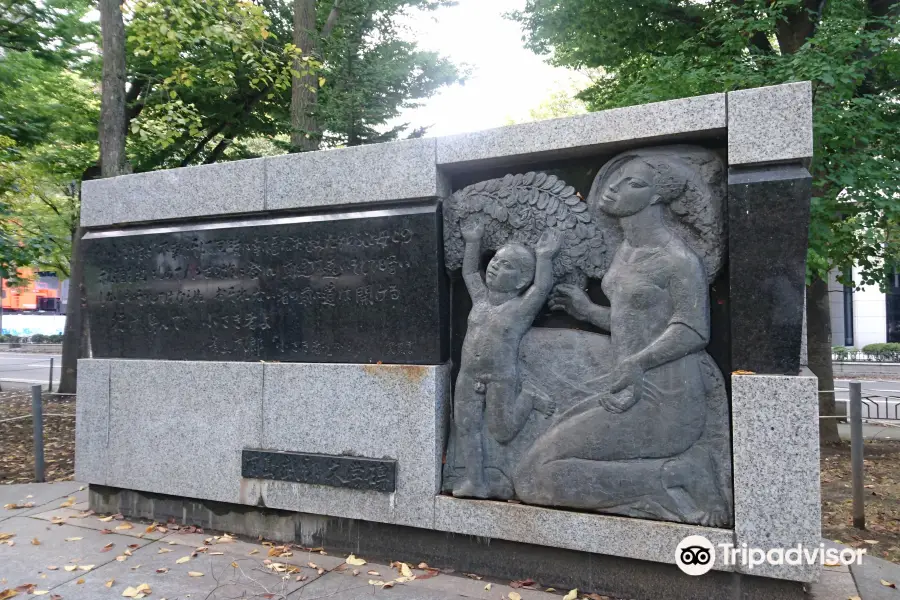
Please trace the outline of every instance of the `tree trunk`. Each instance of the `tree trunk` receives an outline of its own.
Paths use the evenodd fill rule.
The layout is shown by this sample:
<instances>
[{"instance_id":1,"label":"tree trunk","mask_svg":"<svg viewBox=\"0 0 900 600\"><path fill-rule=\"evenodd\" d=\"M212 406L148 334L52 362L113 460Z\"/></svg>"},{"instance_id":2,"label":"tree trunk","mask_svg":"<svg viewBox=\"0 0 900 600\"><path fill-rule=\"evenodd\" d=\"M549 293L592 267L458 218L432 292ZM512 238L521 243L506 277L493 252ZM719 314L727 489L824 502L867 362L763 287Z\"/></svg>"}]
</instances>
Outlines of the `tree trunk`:
<instances>
[{"instance_id":1,"label":"tree trunk","mask_svg":"<svg viewBox=\"0 0 900 600\"><path fill-rule=\"evenodd\" d=\"M319 132L315 113L317 101L317 78L315 73L310 73L307 65L298 59L294 64L294 69L303 74L301 77L293 76L292 81L291 106L291 144L293 151L298 152L317 150L319 146ZM316 0L294 0L293 31L293 42L305 56L312 56L316 49Z\"/></svg>"},{"instance_id":2,"label":"tree trunk","mask_svg":"<svg viewBox=\"0 0 900 600\"><path fill-rule=\"evenodd\" d=\"M125 144L127 119L126 110L126 73L125 30L120 0L99 0L103 63L101 89L101 106L99 128L100 158L100 177L114 177L126 173L126 161ZM82 353L85 294L82 273L81 239L84 231L78 225L73 237L66 321L63 340L62 371L58 392L63 393L75 393L77 382L77 360Z\"/></svg>"},{"instance_id":3,"label":"tree trunk","mask_svg":"<svg viewBox=\"0 0 900 600\"><path fill-rule=\"evenodd\" d=\"M99 0L100 18L102 38L102 59L103 57L101 106L99 130L101 177L112 177L124 174L126 159L125 151L126 97L125 32L120 0Z\"/></svg>"},{"instance_id":4,"label":"tree trunk","mask_svg":"<svg viewBox=\"0 0 900 600\"><path fill-rule=\"evenodd\" d=\"M82 312L84 296L82 278L81 241L82 230L79 226L74 235L72 245L72 259L70 263L70 273L66 315L62 349L62 355L61 376L58 389L59 393L76 393L77 363L82 337Z\"/></svg>"},{"instance_id":5,"label":"tree trunk","mask_svg":"<svg viewBox=\"0 0 900 600\"><path fill-rule=\"evenodd\" d=\"M808 360L810 370L818 377L819 401L819 414L823 416L835 416L834 377L833 373L830 307L827 281L817 277L807 288L807 326ZM820 419L820 443L825 444L841 444L837 426L837 420L832 418Z\"/></svg>"}]
</instances>

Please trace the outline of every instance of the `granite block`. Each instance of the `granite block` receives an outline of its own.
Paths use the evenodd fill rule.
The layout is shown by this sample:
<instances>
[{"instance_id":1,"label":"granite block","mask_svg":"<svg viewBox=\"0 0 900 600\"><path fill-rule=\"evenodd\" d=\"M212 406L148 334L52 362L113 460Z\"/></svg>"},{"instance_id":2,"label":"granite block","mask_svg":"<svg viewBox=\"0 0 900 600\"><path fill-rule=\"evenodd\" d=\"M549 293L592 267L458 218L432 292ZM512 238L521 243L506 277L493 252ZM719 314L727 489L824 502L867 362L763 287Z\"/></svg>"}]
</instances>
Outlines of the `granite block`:
<instances>
[{"instance_id":1,"label":"granite block","mask_svg":"<svg viewBox=\"0 0 900 600\"><path fill-rule=\"evenodd\" d=\"M267 159L266 206L267 210L314 208L382 201L413 199L440 196L445 184L440 180L435 162L435 141L432 137L403 141L273 157Z\"/></svg>"},{"instance_id":2,"label":"granite block","mask_svg":"<svg viewBox=\"0 0 900 600\"><path fill-rule=\"evenodd\" d=\"M813 153L812 104L811 82L801 82L735 91L727 93L728 129L728 149L729 165L740 165L809 159Z\"/></svg>"},{"instance_id":3,"label":"granite block","mask_svg":"<svg viewBox=\"0 0 900 600\"><path fill-rule=\"evenodd\" d=\"M732 411L736 547L746 544L748 548L787 549L801 544L809 549L818 548L821 541L821 525L817 379L813 377L758 375L732 375ZM816 581L821 565L773 565L765 564L753 567L739 566L737 570L753 575L804 582Z\"/></svg>"},{"instance_id":4,"label":"granite block","mask_svg":"<svg viewBox=\"0 0 900 600\"><path fill-rule=\"evenodd\" d=\"M726 126L725 94L712 94L701 96L601 111L578 116L519 124L477 132L437 138L437 164L450 168L461 168L477 161L482 161L479 167L543 158L552 153L553 157L559 159L584 155L606 149L615 149L626 143L631 146L672 141L682 138L714 135L723 132Z\"/></svg>"},{"instance_id":5,"label":"granite block","mask_svg":"<svg viewBox=\"0 0 900 600\"><path fill-rule=\"evenodd\" d=\"M82 188L81 226L93 227L134 222L180 219L190 217L245 213L265 210L265 159L255 159L157 171L104 179L85 181Z\"/></svg>"},{"instance_id":6,"label":"granite block","mask_svg":"<svg viewBox=\"0 0 900 600\"><path fill-rule=\"evenodd\" d=\"M732 530L718 529L667 522L560 510L505 502L461 499L439 495L435 500L435 529L445 531L607 555L664 563L674 565L676 547L681 540L690 535L703 535L714 545L735 543ZM732 566L724 564L721 556L717 555L715 570L732 571Z\"/></svg>"},{"instance_id":7,"label":"granite block","mask_svg":"<svg viewBox=\"0 0 900 600\"><path fill-rule=\"evenodd\" d=\"M885 586L880 582L884 580L893 583L900 581L900 565L895 564L873 556L864 556L860 564L850 564L850 570L860 597L866 600L897 600L900 596L900 590L894 587Z\"/></svg>"},{"instance_id":8,"label":"granite block","mask_svg":"<svg viewBox=\"0 0 900 600\"><path fill-rule=\"evenodd\" d=\"M396 492L390 493L278 481L258 481L261 501L268 507L318 514L425 527L431 527L434 495L438 492L446 419L449 403L449 365L435 366L272 363L265 365L262 449L397 460Z\"/></svg>"},{"instance_id":9,"label":"granite block","mask_svg":"<svg viewBox=\"0 0 900 600\"><path fill-rule=\"evenodd\" d=\"M728 181L729 197L728 215L731 346L732 370L745 370L764 374L797 375L801 365L809 217L812 179L807 170L799 165L773 165L756 168L730 168Z\"/></svg>"},{"instance_id":10,"label":"granite block","mask_svg":"<svg viewBox=\"0 0 900 600\"><path fill-rule=\"evenodd\" d=\"M244 447L259 447L261 440L263 363L119 360L110 360L110 422L108 485L181 496L239 503L255 496L252 487L244 484L241 475L241 453Z\"/></svg>"},{"instance_id":11,"label":"granite block","mask_svg":"<svg viewBox=\"0 0 900 600\"><path fill-rule=\"evenodd\" d=\"M108 459L107 450L109 432L110 386L110 365L108 361L87 359L80 359L78 363L76 417L75 480L87 483L106 484Z\"/></svg>"}]
</instances>

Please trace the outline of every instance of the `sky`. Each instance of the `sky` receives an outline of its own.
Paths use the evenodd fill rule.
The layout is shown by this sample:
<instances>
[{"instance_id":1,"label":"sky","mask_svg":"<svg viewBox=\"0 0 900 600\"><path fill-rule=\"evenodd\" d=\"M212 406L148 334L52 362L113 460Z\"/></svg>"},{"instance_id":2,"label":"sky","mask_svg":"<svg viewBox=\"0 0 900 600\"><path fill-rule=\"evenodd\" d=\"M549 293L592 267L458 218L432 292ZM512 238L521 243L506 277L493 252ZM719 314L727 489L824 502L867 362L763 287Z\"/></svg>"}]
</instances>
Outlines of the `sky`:
<instances>
[{"instance_id":1,"label":"sky","mask_svg":"<svg viewBox=\"0 0 900 600\"><path fill-rule=\"evenodd\" d=\"M524 8L525 0L459 0L457 6L442 8L432 13L418 13L409 20L410 36L423 49L436 51L458 63L467 63L473 70L472 76L465 84L444 88L421 107L407 110L397 122L410 122L411 127L431 126L428 136L439 136L491 128L507 124L510 119L522 120L557 88L570 86L573 79L578 80L578 75L566 69L553 67L523 46L520 24L503 18L504 13Z\"/></svg>"}]
</instances>

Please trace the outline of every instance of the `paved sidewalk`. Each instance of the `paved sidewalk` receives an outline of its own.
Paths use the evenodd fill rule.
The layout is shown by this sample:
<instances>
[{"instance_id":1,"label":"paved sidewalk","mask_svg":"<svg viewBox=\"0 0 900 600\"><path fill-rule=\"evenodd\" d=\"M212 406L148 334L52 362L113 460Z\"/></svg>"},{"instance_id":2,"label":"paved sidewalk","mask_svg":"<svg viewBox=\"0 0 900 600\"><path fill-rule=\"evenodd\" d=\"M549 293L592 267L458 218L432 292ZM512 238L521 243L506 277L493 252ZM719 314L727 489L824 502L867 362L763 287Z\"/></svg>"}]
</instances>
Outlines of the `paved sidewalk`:
<instances>
[{"instance_id":1,"label":"paved sidewalk","mask_svg":"<svg viewBox=\"0 0 900 600\"><path fill-rule=\"evenodd\" d=\"M10 504L33 505L20 509L0 508L0 596L4 590L19 590L19 598L46 590L45 597L66 600L121 599L128 588L139 589L144 583L151 589L150 599L224 600L237 598L310 599L348 600L386 598L398 600L509 599L511 593L518 593L523 600L560 600L562 594L513 588L500 583L409 566L416 579L406 580L399 566L368 563L360 565L346 564L347 557L268 544L253 544L224 535L163 527L136 520L108 519L88 512L86 486L76 483L0 485L0 507Z\"/></svg>"},{"instance_id":2,"label":"paved sidewalk","mask_svg":"<svg viewBox=\"0 0 900 600\"><path fill-rule=\"evenodd\" d=\"M122 598L128 589L137 598L142 585L149 586L151 599L222 600L238 598L358 600L389 597L398 600L451 600L456 599L509 600L519 594L522 600L559 600L568 590L549 592L513 588L506 582L473 579L469 576L408 566L416 579L405 578L400 567L372 563L347 565L347 557L267 543L251 543L223 535L141 521L95 515L88 511L86 486L75 482L0 486L0 599L5 590L19 590L17 598L44 591L51 600L86 600ZM809 587L811 600L846 600L858 595L864 600L900 599L900 591L881 585L882 578L900 583L900 566L880 561L869 569L825 568L821 581ZM11 504L24 508L6 508Z\"/></svg>"}]
</instances>

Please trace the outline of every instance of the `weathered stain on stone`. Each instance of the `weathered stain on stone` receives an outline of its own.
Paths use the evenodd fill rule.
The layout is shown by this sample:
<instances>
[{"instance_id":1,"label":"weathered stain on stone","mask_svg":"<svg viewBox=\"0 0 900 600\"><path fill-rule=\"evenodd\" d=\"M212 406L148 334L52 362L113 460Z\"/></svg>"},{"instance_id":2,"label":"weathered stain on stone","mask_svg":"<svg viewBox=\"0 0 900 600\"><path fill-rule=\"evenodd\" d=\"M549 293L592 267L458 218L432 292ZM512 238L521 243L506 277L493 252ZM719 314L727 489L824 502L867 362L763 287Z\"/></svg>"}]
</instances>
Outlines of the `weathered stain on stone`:
<instances>
[{"instance_id":1,"label":"weathered stain on stone","mask_svg":"<svg viewBox=\"0 0 900 600\"><path fill-rule=\"evenodd\" d=\"M369 375L380 377L394 377L404 379L413 384L419 384L427 377L429 368L430 367L417 365L407 365L393 364L389 365L381 364L367 364L362 366L364 372Z\"/></svg>"}]
</instances>

